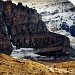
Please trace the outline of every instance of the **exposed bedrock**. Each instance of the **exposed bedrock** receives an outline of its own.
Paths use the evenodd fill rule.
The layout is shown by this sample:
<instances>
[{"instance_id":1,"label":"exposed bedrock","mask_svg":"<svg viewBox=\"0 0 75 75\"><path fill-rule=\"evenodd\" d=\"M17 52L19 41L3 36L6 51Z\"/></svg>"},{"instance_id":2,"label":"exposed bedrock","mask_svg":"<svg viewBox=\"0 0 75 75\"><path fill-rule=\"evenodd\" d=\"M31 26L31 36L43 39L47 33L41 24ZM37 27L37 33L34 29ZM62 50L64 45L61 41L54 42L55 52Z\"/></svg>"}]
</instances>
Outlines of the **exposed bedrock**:
<instances>
[{"instance_id":1,"label":"exposed bedrock","mask_svg":"<svg viewBox=\"0 0 75 75\"><path fill-rule=\"evenodd\" d=\"M48 49L53 51L53 50L57 51L58 50L68 50L70 46L70 42L68 38L62 35L49 32L48 29L47 29L45 24L42 20L42 18L40 14L36 12L38 11L37 10L30 8L27 6L23 6L22 3L18 3L17 5L13 3L11 2L13 1L0 1L0 32L3 37L2 39L0 37L1 42L0 43L1 47L0 45L0 49L4 54L6 50L9 50L9 53L11 53L11 43L10 45L11 41L17 48L25 47L23 48L35 48L36 50L39 49L43 49L43 51L46 50L44 51L48 50ZM2 40L4 37L7 40ZM5 51L2 51L3 50Z\"/></svg>"},{"instance_id":2,"label":"exposed bedrock","mask_svg":"<svg viewBox=\"0 0 75 75\"><path fill-rule=\"evenodd\" d=\"M8 55L10 55L12 51L12 47L10 42L5 36L0 33L0 53L4 53Z\"/></svg>"}]
</instances>

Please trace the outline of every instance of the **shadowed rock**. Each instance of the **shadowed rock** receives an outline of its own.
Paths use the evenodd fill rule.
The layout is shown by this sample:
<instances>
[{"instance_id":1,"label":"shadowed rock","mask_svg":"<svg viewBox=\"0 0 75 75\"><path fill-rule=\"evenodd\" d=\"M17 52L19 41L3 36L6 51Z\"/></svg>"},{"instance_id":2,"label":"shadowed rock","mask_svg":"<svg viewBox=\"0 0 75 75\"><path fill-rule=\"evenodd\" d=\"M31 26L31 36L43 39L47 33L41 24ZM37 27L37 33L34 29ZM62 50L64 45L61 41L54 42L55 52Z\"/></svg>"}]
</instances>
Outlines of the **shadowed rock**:
<instances>
[{"instance_id":1,"label":"shadowed rock","mask_svg":"<svg viewBox=\"0 0 75 75\"><path fill-rule=\"evenodd\" d=\"M12 51L12 47L10 42L7 38L6 40L6 36L5 38L0 32L0 53L4 53L8 55L10 55Z\"/></svg>"}]
</instances>

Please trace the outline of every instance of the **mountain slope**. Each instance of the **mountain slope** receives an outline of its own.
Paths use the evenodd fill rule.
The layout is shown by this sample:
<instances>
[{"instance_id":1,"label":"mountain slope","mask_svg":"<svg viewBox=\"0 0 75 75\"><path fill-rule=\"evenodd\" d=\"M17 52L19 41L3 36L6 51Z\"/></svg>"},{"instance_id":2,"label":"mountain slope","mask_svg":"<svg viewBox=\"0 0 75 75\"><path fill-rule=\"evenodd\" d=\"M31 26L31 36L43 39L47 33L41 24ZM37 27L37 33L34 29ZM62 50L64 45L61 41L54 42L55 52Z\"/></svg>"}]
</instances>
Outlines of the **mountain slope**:
<instances>
[{"instance_id":1,"label":"mountain slope","mask_svg":"<svg viewBox=\"0 0 75 75\"><path fill-rule=\"evenodd\" d=\"M0 54L0 75L64 75L62 74L66 75L70 75L68 74L74 75L75 73L75 61L70 61L64 62L60 63L62 62L58 63L49 63L51 62L47 63L49 62L44 62L41 64L33 61L27 60L16 59L12 58L9 56L2 54Z\"/></svg>"}]
</instances>

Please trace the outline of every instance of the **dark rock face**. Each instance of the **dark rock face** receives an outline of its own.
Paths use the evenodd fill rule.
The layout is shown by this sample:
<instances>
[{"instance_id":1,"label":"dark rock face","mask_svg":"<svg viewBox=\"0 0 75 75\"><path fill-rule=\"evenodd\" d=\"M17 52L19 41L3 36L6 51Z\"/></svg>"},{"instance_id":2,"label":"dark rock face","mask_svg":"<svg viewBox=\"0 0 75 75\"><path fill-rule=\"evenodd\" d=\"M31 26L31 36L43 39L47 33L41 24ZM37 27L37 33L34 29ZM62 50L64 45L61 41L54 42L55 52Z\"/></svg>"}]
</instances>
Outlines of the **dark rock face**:
<instances>
[{"instance_id":1,"label":"dark rock face","mask_svg":"<svg viewBox=\"0 0 75 75\"><path fill-rule=\"evenodd\" d=\"M9 40L4 37L6 36L3 36L0 32L0 53L4 53L8 55L10 55L12 51L12 47Z\"/></svg>"},{"instance_id":2,"label":"dark rock face","mask_svg":"<svg viewBox=\"0 0 75 75\"><path fill-rule=\"evenodd\" d=\"M70 25L70 30L71 36L75 37L75 21L74 23L71 27Z\"/></svg>"},{"instance_id":3,"label":"dark rock face","mask_svg":"<svg viewBox=\"0 0 75 75\"><path fill-rule=\"evenodd\" d=\"M11 42L15 45L16 45L17 48L26 47L24 48L29 48L31 47L37 49L51 48L51 50L65 50L69 48L70 44L69 39L67 37L57 34L49 32L44 23L43 21L42 23L42 18L40 14L38 14L36 10L28 7L26 5L25 7L21 4L23 3L19 3L16 5L10 1L4 1L6 2L0 1L0 31L1 35L2 35L8 39L9 41L8 41L4 44L8 43L6 47L4 47L0 48L1 49L6 49L10 47L11 47L11 46L10 42ZM3 39L2 43L4 41ZM55 47L57 48L54 48Z\"/></svg>"}]
</instances>

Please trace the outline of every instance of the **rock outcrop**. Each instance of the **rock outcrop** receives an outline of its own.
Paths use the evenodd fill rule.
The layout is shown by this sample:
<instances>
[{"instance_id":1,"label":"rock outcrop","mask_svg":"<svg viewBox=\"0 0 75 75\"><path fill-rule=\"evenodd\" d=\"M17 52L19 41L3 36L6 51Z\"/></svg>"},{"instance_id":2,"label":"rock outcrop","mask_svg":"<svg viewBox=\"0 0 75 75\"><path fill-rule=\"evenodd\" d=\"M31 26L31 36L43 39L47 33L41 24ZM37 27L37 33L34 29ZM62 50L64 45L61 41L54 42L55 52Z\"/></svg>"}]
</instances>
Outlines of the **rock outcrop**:
<instances>
[{"instance_id":1,"label":"rock outcrop","mask_svg":"<svg viewBox=\"0 0 75 75\"><path fill-rule=\"evenodd\" d=\"M12 51L12 47L10 41L4 36L0 33L0 53L4 53L10 55Z\"/></svg>"},{"instance_id":2,"label":"rock outcrop","mask_svg":"<svg viewBox=\"0 0 75 75\"><path fill-rule=\"evenodd\" d=\"M19 2L17 5L11 2L13 1L9 0L10 1L0 1L0 30L1 34L9 40L9 42L11 42L18 48L24 47L27 48L31 48L29 47L37 49L42 48L40 49L49 48L52 50L65 50L69 48L70 44L69 39L67 37L57 34L49 32L45 24L42 20L42 18L40 14L36 12L38 11L37 10L30 8L27 6L23 6L22 3ZM55 47L57 48L54 48Z\"/></svg>"}]
</instances>

